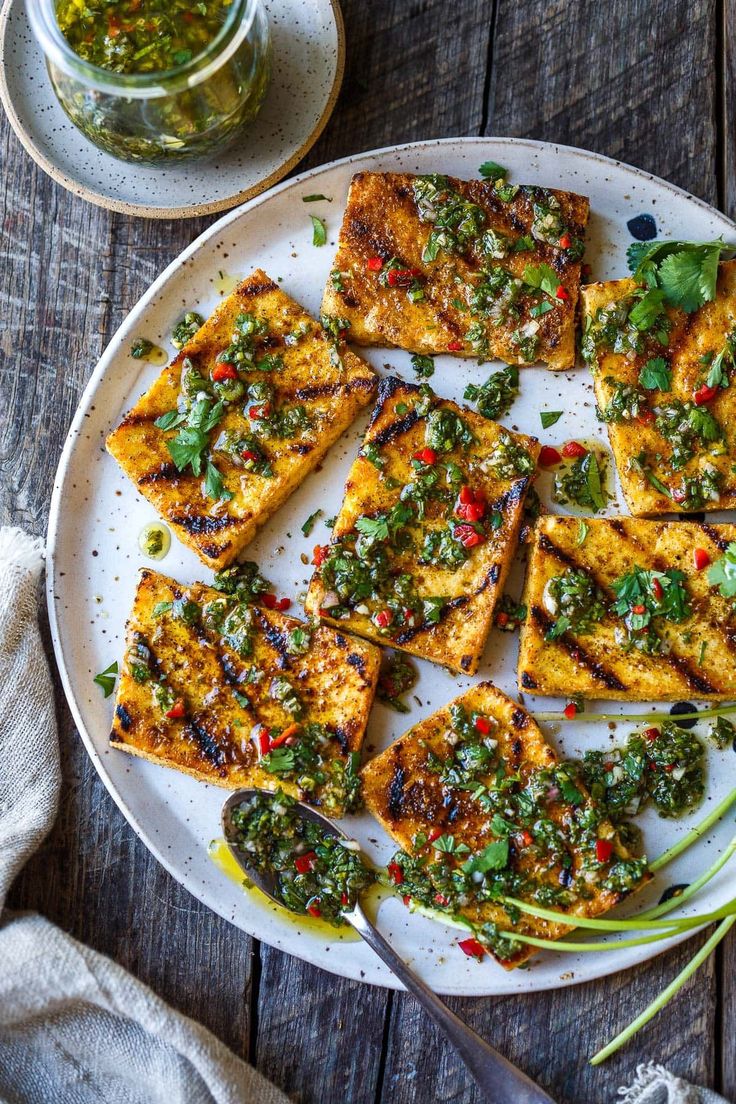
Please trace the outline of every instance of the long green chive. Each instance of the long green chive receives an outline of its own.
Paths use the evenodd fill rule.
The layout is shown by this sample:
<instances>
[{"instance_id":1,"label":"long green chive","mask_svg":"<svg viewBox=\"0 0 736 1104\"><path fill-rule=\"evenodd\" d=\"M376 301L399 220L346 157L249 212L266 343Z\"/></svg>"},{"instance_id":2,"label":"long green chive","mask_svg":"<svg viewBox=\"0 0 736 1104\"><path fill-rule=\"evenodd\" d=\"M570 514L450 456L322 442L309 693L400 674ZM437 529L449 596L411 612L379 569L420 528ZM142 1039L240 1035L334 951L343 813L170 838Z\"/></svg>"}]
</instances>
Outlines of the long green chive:
<instances>
[{"instance_id":1,"label":"long green chive","mask_svg":"<svg viewBox=\"0 0 736 1104\"><path fill-rule=\"evenodd\" d=\"M531 714L536 721L559 722L589 722L604 721L646 723L670 720L677 722L685 720L700 720L718 716L736 713L736 704L726 706L716 707L695 712L674 715L669 712L631 713L614 714L577 712L574 716L568 716L563 712L558 711L538 712Z\"/></svg>"},{"instance_id":2,"label":"long green chive","mask_svg":"<svg viewBox=\"0 0 736 1104\"><path fill-rule=\"evenodd\" d=\"M552 922L580 928L606 932L633 931L652 929L660 930L666 927L676 928L679 920L675 919L661 921L642 921L635 918L630 920L605 920L593 918L581 917L572 914L536 906L512 897L502 897L502 902L534 917Z\"/></svg>"},{"instance_id":3,"label":"long green chive","mask_svg":"<svg viewBox=\"0 0 736 1104\"><path fill-rule=\"evenodd\" d=\"M736 800L736 789L733 789L723 800L701 823L697 825L679 841L649 864L649 871L655 872L661 869L700 838L726 813Z\"/></svg>"},{"instance_id":4,"label":"long green chive","mask_svg":"<svg viewBox=\"0 0 736 1104\"><path fill-rule=\"evenodd\" d=\"M722 921L715 931L682 971L636 1019L590 1059L591 1065L598 1065L618 1050L658 1013L681 988L706 960L736 922L736 916L732 915Z\"/></svg>"},{"instance_id":5,"label":"long green chive","mask_svg":"<svg viewBox=\"0 0 736 1104\"><path fill-rule=\"evenodd\" d=\"M719 856L703 875L683 889L682 893L640 914L639 919L646 920L655 919L677 908L694 895L708 882L712 879L729 860L736 851L736 837L734 837L727 846L723 853Z\"/></svg>"},{"instance_id":6,"label":"long green chive","mask_svg":"<svg viewBox=\"0 0 736 1104\"><path fill-rule=\"evenodd\" d=\"M564 939L552 940L516 933L512 931L499 932L502 938L523 943L549 951L568 952L606 952L658 942L717 921L736 916L736 902L732 902L718 910L698 917L683 918L676 928L671 928L657 933L630 939L619 940L608 943L598 942L578 943L570 942Z\"/></svg>"}]
</instances>

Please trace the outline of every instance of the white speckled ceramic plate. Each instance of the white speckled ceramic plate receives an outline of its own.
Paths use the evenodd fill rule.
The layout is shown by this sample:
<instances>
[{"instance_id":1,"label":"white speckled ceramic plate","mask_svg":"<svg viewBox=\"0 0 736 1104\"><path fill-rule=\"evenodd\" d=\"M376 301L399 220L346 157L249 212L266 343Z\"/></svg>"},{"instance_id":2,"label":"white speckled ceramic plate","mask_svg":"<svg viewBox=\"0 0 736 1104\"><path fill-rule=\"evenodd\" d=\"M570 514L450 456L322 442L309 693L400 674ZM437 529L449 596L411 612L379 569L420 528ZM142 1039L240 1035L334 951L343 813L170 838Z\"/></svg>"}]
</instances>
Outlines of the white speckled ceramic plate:
<instances>
[{"instance_id":1,"label":"white speckled ceramic plate","mask_svg":"<svg viewBox=\"0 0 736 1104\"><path fill-rule=\"evenodd\" d=\"M56 654L71 708L97 770L134 829L175 878L210 907L255 937L344 976L392 986L393 978L365 945L326 938L231 883L207 858L207 843L217 834L223 791L107 747L113 699L104 700L92 677L121 656L124 626L142 559L137 542L139 530L155 516L104 451L104 438L156 373L128 355L132 340L143 335L166 345L171 327L187 306L206 313L216 306L218 270L236 276L260 265L315 315L329 271L349 180L356 170L440 171L471 177L487 158L509 167L512 180L569 188L589 195L592 203L588 256L596 277L609 278L625 273L625 248L632 239L627 224L651 232L653 219L660 234L707 240L735 229L723 216L670 185L626 166L574 149L514 139L451 139L361 155L306 173L225 216L196 241L156 281L112 339L88 385L65 446L53 492L48 542L48 602ZM393 898L380 906L379 923L400 951L439 992L470 994L498 994L558 987L624 969L664 949L662 944L598 954L540 954L527 970L507 973L488 958L480 964L462 956L452 930L410 913ZM328 516L338 511L344 478L368 416L364 416L332 450L321 470L311 475L247 549L282 595L303 596L310 571L299 558L328 537L322 520L306 539L300 525L318 507ZM540 437L549 444L574 436L602 437L586 369L556 374L540 369L522 370L522 390L507 420L511 426L540 435L540 409L564 409L563 419ZM410 717L400 716L377 703L368 728L367 753L380 748L474 681L419 661L420 679ZM733 771L714 767L733 752L713 752L706 807L688 821L672 823L651 817L643 823L650 856L661 852L731 788ZM671 881L688 882L706 867L733 830L724 822L697 848L684 854L640 899L651 903ZM493 631L477 679L489 678L515 696L517 637ZM468 381L483 381L493 366L439 356L432 384L439 393L459 400ZM563 753L573 755L588 747L603 746L613 737L603 723L548 733ZM349 822L371 857L384 862L394 848L378 826L366 815ZM209 573L176 542L159 568L185 582L209 578ZM388 367L413 379L407 353L374 349L364 353L380 373ZM698 906L716 907L733 895L732 875L721 873ZM314 249L309 212L326 219L329 245ZM302 196L319 192L333 200L304 206ZM518 594L521 566L508 589ZM609 512L624 511L620 497ZM540 491L545 498L549 488L542 476Z\"/></svg>"},{"instance_id":2,"label":"white speckled ceramic plate","mask_svg":"<svg viewBox=\"0 0 736 1104\"><path fill-rule=\"evenodd\" d=\"M320 135L331 114L339 92L344 66L344 29L338 0L263 0L268 16L273 48L273 72L265 102L253 125L243 131L243 138L211 160L156 168L123 162L96 148L70 121L56 100L45 66L43 54L30 29L23 0L5 0L0 11L0 97L13 128L25 148L46 173L76 195L109 209L146 217L182 218L226 209L259 194L284 177L302 159Z\"/></svg>"}]
</instances>

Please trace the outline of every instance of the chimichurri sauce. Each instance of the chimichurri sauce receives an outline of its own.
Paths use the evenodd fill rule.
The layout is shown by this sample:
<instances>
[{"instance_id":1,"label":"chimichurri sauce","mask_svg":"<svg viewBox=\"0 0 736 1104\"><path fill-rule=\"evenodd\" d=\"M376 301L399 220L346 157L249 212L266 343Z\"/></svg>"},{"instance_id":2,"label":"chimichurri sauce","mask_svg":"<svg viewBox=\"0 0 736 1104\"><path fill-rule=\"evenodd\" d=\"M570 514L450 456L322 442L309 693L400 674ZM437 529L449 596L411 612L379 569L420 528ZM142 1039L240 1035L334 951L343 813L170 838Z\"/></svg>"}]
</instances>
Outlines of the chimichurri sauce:
<instances>
[{"instance_id":1,"label":"chimichurri sauce","mask_svg":"<svg viewBox=\"0 0 736 1104\"><path fill-rule=\"evenodd\" d=\"M375 875L364 863L359 850L351 849L345 841L326 833L321 826L303 817L296 802L280 790L273 793L260 793L246 800L231 813L232 829L228 837L254 870L277 875L277 895L283 905L292 912L318 917L336 926L344 924L342 913L353 908L359 895L375 881Z\"/></svg>"},{"instance_id":2,"label":"chimichurri sauce","mask_svg":"<svg viewBox=\"0 0 736 1104\"><path fill-rule=\"evenodd\" d=\"M114 0L58 0L56 11L59 26L74 52L84 60L94 65L114 72L131 74L167 71L185 65L204 50L217 35L227 18L232 0Z\"/></svg>"}]
</instances>

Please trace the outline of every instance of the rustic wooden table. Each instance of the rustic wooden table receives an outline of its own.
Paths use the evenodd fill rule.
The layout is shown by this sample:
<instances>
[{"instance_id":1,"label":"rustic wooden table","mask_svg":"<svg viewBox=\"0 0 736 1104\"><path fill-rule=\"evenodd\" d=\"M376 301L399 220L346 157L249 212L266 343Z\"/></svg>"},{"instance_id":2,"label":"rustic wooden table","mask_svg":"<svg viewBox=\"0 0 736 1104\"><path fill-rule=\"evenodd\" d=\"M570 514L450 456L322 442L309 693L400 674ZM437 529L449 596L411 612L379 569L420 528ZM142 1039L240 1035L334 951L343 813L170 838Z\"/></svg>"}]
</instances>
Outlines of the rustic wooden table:
<instances>
[{"instance_id":1,"label":"rustic wooden table","mask_svg":"<svg viewBox=\"0 0 736 1104\"><path fill-rule=\"evenodd\" d=\"M334 116L301 169L353 152L427 137L488 134L528 136L576 145L616 157L661 175L730 213L735 214L736 8L733 0L462 0L343 0L347 39L346 79ZM148 854L111 800L88 760L59 689L58 702L65 780L61 814L48 843L17 880L9 905L39 911L124 965L177 1008L199 1020L303 1104L428 1104L435 1101L474 1102L481 1099L461 1065L411 999L331 976L246 937L193 900ZM212 219L169 222L132 219L87 205L55 185L29 160L3 119L3 245L0 287L4 309L0 399L0 518L44 534L54 472L65 435L86 380L109 337L153 279ZM591 1070L585 1059L671 979L703 939L699 937L633 971L581 987L520 998L452 999L450 1005L565 1104L603 1104L646 1056L736 1099L736 939L726 942L679 996L630 1046L601 1069Z\"/></svg>"}]
</instances>

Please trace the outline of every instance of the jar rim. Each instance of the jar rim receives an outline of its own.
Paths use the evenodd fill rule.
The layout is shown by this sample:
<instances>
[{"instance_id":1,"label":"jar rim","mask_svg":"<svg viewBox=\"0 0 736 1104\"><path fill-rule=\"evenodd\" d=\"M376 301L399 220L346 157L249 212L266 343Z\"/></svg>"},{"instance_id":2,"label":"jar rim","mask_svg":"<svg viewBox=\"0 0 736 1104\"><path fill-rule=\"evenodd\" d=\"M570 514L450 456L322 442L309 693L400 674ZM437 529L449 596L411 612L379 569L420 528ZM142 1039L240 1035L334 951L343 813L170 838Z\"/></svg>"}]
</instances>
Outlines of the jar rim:
<instances>
[{"instance_id":1,"label":"jar rim","mask_svg":"<svg viewBox=\"0 0 736 1104\"><path fill-rule=\"evenodd\" d=\"M56 15L56 0L25 0L30 25L47 59L69 76L82 80L97 91L136 99L166 96L195 86L208 79L235 53L249 33L261 0L233 0L226 19L217 34L205 48L184 64L173 69L146 73L118 73L93 64L83 59L74 51L61 30Z\"/></svg>"}]
</instances>

